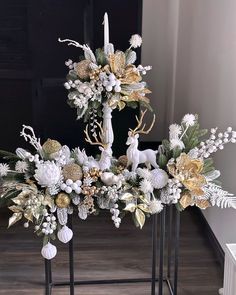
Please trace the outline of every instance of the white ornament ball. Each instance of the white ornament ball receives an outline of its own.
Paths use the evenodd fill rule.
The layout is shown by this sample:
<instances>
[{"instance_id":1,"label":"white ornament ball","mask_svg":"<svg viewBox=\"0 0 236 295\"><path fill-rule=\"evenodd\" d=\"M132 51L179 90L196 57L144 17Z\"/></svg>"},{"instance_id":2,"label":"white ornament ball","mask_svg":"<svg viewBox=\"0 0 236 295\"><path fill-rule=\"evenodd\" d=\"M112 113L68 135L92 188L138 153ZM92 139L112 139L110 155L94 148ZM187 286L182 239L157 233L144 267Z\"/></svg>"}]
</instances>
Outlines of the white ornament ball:
<instances>
[{"instance_id":1,"label":"white ornament ball","mask_svg":"<svg viewBox=\"0 0 236 295\"><path fill-rule=\"evenodd\" d=\"M73 237L73 233L72 230L65 225L64 225L60 231L58 231L57 235L59 240L64 243L68 243L72 238Z\"/></svg>"},{"instance_id":2,"label":"white ornament ball","mask_svg":"<svg viewBox=\"0 0 236 295\"><path fill-rule=\"evenodd\" d=\"M49 242L44 246L42 248L41 253L44 258L50 260L54 258L56 256L57 252L57 248Z\"/></svg>"}]
</instances>

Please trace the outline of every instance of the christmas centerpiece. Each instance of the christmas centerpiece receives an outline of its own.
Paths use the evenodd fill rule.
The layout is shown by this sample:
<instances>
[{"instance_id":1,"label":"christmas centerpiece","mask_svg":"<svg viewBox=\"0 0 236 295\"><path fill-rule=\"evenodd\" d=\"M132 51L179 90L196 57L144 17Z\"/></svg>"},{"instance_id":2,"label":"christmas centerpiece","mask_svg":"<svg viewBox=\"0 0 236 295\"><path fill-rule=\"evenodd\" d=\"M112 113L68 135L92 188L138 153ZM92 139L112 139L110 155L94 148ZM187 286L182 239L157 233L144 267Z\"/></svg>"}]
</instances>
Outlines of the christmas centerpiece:
<instances>
[{"instance_id":1,"label":"christmas centerpiece","mask_svg":"<svg viewBox=\"0 0 236 295\"><path fill-rule=\"evenodd\" d=\"M139 35L133 35L130 40L130 47L124 52L115 49L109 41L108 15L104 16L104 47L93 52L88 45L82 45L70 39L58 40L83 49L84 59L77 62L66 61L69 71L64 85L68 92L68 104L77 111L77 118L88 122L84 131L86 142L98 146L99 156L93 157L78 147L71 149L54 139L49 139L44 143L36 136L32 127L23 125L21 135L33 148L32 152L18 147L15 153L0 151L3 161L0 165L0 205L8 207L12 212L9 222L9 227L23 219L25 228L34 225L35 233L43 238L44 243L41 253L47 259L52 259L58 252L52 241L56 238L65 244L73 238L73 232L67 225L68 215L75 213L84 221L90 214L97 214L102 210L110 211L112 221L118 229L125 215L131 214L136 226L143 228L146 218L163 210L164 206L176 206L179 211L194 205L204 209L212 206L236 208L236 197L224 190L218 181L220 172L214 168L212 154L223 149L226 143L236 143L236 133L230 126L223 132L218 132L217 128L211 129L208 138L204 139L208 131L200 129L197 115L186 114L180 123L169 125L169 139L163 140L157 151L149 149L138 150L139 134L148 134L155 123L155 114L149 124L144 123L147 110L153 111L146 96L150 92L142 78L151 66L135 66L136 56L134 49L141 46L142 40ZM112 154L112 146L114 139L112 124L112 111L117 108L121 111L124 107L145 107L137 118L136 128L127 130L127 153L115 159Z\"/></svg>"}]
</instances>

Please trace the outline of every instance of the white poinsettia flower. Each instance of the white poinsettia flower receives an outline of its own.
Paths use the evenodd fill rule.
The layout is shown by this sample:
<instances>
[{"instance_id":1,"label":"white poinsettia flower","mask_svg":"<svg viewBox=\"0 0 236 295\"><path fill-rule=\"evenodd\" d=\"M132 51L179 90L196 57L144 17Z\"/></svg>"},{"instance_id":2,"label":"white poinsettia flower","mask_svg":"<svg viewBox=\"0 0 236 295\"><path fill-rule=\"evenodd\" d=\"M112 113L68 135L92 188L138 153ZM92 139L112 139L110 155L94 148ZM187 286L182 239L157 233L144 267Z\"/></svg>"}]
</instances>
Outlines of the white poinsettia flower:
<instances>
[{"instance_id":1,"label":"white poinsettia flower","mask_svg":"<svg viewBox=\"0 0 236 295\"><path fill-rule=\"evenodd\" d=\"M129 42L130 42L131 47L136 48L140 47L142 43L142 37L140 35L136 34L135 34L133 35L132 35Z\"/></svg>"},{"instance_id":2,"label":"white poinsettia flower","mask_svg":"<svg viewBox=\"0 0 236 295\"><path fill-rule=\"evenodd\" d=\"M150 181L152 185L155 189L160 189L164 187L165 187L168 182L169 177L168 176L168 175L164 170L160 169L155 169L151 171L151 176Z\"/></svg>"},{"instance_id":3,"label":"white poinsettia flower","mask_svg":"<svg viewBox=\"0 0 236 295\"><path fill-rule=\"evenodd\" d=\"M182 122L182 123L186 125L187 127L192 126L195 124L196 120L196 119L195 115L191 114L187 114L183 117Z\"/></svg>"},{"instance_id":4,"label":"white poinsettia flower","mask_svg":"<svg viewBox=\"0 0 236 295\"><path fill-rule=\"evenodd\" d=\"M61 167L58 167L55 163L50 161L46 161L46 162L38 164L34 176L38 183L40 185L43 187L52 187L56 185L60 182L62 178Z\"/></svg>"},{"instance_id":5,"label":"white poinsettia flower","mask_svg":"<svg viewBox=\"0 0 236 295\"><path fill-rule=\"evenodd\" d=\"M6 176L7 176L7 175L10 170L10 169L9 165L4 163L0 163L0 175L1 177Z\"/></svg>"}]
</instances>

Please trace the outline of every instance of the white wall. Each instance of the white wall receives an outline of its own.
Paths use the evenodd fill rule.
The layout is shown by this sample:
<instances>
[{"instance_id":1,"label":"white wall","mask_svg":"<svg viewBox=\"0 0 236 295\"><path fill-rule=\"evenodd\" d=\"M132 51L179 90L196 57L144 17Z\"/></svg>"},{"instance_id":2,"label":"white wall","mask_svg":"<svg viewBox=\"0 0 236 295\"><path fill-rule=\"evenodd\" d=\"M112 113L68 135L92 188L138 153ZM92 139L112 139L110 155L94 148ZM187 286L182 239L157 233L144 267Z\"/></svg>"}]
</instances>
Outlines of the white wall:
<instances>
[{"instance_id":1,"label":"white wall","mask_svg":"<svg viewBox=\"0 0 236 295\"><path fill-rule=\"evenodd\" d=\"M154 68L150 80L150 85L153 92L152 100L159 118L158 127L154 130L159 134L158 139L163 137L174 112L174 119L179 120L185 112L199 113L201 125L208 128L215 126L224 128L230 125L236 129L236 0L162 0L144 0L143 29L144 44L143 51L143 63L153 64ZM236 242L236 212L230 209L222 210L213 207L203 212L222 246L227 242ZM215 156L216 166L222 173L222 180L225 189L236 193L236 145L228 145L226 149ZM149 138L154 138L152 133ZM178 46L176 51L176 42Z\"/></svg>"}]
</instances>

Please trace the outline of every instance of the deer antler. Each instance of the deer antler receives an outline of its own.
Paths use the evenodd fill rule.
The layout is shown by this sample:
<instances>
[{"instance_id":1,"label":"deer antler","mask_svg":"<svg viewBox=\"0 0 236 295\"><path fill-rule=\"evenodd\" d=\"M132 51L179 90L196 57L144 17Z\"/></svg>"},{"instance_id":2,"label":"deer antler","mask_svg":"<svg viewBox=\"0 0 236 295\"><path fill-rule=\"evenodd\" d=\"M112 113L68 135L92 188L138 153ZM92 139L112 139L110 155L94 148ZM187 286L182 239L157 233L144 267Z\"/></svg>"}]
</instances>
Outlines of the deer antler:
<instances>
[{"instance_id":1,"label":"deer antler","mask_svg":"<svg viewBox=\"0 0 236 295\"><path fill-rule=\"evenodd\" d=\"M104 148L108 147L106 146L108 145L102 142L102 138L104 137L104 131L101 125L101 123L96 122L97 126L98 126L100 131L99 130L98 136L99 134L100 142L97 135L96 134L92 134L92 138L93 137L95 141L92 140L89 134L88 127L88 125L86 125L86 127L84 131L85 135L86 135L85 140L87 142L91 144L92 145L98 145L103 147Z\"/></svg>"},{"instance_id":2,"label":"deer antler","mask_svg":"<svg viewBox=\"0 0 236 295\"><path fill-rule=\"evenodd\" d=\"M146 125L145 123L143 124L143 119L146 113L147 109L145 111L141 111L141 113L140 120L136 115L136 120L138 124L135 128L136 129L130 129L132 128L128 129L132 132L132 135L139 134L148 134L151 130L155 122L155 114L153 115L153 119L151 124L149 128L146 131L145 129ZM143 125L143 126L141 129L142 123Z\"/></svg>"}]
</instances>

